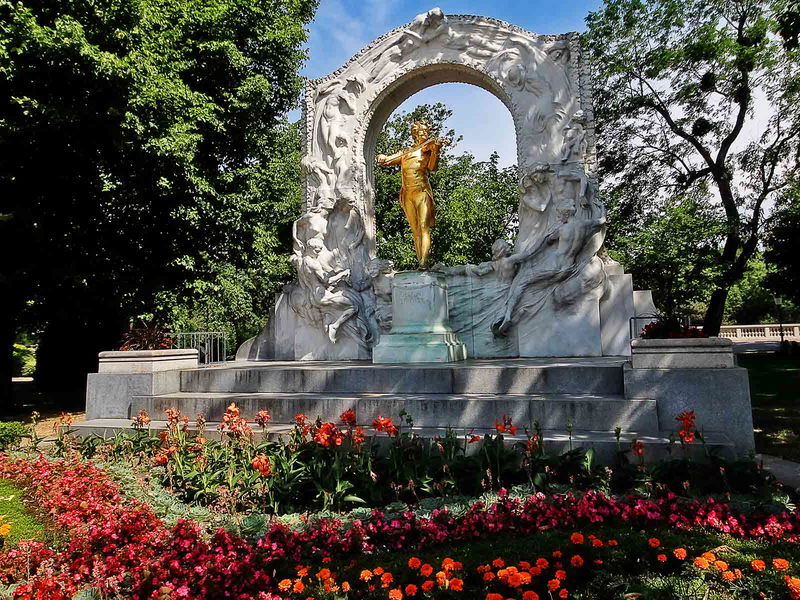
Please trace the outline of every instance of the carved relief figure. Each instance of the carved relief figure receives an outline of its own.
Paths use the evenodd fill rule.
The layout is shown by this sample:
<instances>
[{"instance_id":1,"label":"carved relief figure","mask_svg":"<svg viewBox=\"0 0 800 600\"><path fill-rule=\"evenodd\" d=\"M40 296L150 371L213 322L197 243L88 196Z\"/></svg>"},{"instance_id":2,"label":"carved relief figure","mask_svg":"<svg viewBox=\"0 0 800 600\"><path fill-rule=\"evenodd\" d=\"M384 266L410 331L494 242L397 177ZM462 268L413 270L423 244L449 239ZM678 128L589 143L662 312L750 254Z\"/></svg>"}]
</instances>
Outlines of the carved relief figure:
<instances>
[{"instance_id":1,"label":"carved relief figure","mask_svg":"<svg viewBox=\"0 0 800 600\"><path fill-rule=\"evenodd\" d=\"M385 166L400 165L402 184L400 192L400 202L412 231L416 254L420 268L427 269L431 242L430 231L435 222L435 209L432 190L427 173L437 169L441 147L449 143L445 140L431 139L431 127L426 122L416 122L411 125L411 130L414 146L399 151L389 156L379 154L376 159L378 165Z\"/></svg>"},{"instance_id":2,"label":"carved relief figure","mask_svg":"<svg viewBox=\"0 0 800 600\"><path fill-rule=\"evenodd\" d=\"M302 258L293 258L298 275L298 280L301 286L307 293L308 300L311 306L320 310L328 318L332 311L342 311L338 318L331 322L326 318L324 324L327 335L332 343L336 342L339 329L346 321L355 315L356 309L353 303L342 290L338 288L338 284L346 279L350 274L348 270L344 270L337 273L326 271L319 259L320 254L325 246L319 238L312 238L307 243Z\"/></svg>"},{"instance_id":3,"label":"carved relief figure","mask_svg":"<svg viewBox=\"0 0 800 600\"><path fill-rule=\"evenodd\" d=\"M518 236L515 248L516 252L523 252L539 243L545 234L549 232L557 221L553 208L553 173L548 164L536 164L527 174L523 175L520 184L521 197L518 214L519 222Z\"/></svg>"},{"instance_id":4,"label":"carved relief figure","mask_svg":"<svg viewBox=\"0 0 800 600\"><path fill-rule=\"evenodd\" d=\"M523 263L513 282L501 316L493 323L493 328L498 335L506 335L513 324L515 317L524 294L537 291L524 307L529 317L534 316L557 286L579 272L588 261L580 262L587 245L593 236L603 229L605 222L605 216L586 218L578 215L573 202L568 202L559 206L557 211L561 224L544 238L538 245L522 255Z\"/></svg>"},{"instance_id":5,"label":"carved relief figure","mask_svg":"<svg viewBox=\"0 0 800 600\"><path fill-rule=\"evenodd\" d=\"M376 58L371 69L373 74L370 78L370 82L378 82L391 73L399 68L400 64L409 57L412 52L421 46L429 43L447 30L446 18L441 9L435 8L428 12L417 15L407 29L401 33L399 39Z\"/></svg>"},{"instance_id":6,"label":"carved relief figure","mask_svg":"<svg viewBox=\"0 0 800 600\"><path fill-rule=\"evenodd\" d=\"M586 145L585 124L586 120L585 115L582 110L578 110L565 127L564 134L564 138L561 153L561 163L576 162L583 162L586 149Z\"/></svg>"}]
</instances>

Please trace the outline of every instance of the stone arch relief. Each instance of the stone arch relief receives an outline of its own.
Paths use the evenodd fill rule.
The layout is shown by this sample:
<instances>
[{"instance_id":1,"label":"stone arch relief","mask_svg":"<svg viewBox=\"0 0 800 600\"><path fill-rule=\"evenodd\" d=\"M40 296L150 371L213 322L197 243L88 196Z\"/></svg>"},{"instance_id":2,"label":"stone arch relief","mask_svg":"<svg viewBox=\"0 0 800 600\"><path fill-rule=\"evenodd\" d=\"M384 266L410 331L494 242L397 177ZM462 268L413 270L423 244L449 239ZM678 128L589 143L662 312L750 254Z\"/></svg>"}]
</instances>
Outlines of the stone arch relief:
<instances>
[{"instance_id":1,"label":"stone arch relief","mask_svg":"<svg viewBox=\"0 0 800 600\"><path fill-rule=\"evenodd\" d=\"M606 289L605 262L596 256L605 236L605 211L596 194L593 117L588 76L581 58L578 34L537 35L507 23L484 17L445 14L436 7L372 42L335 73L308 83L304 104L303 214L294 224L293 262L298 280L286 286L269 325L256 342L250 357L318 360L369 358L377 339L391 326L391 265L375 258L375 231L373 173L375 143L385 121L399 104L422 88L449 81L476 84L497 96L508 108L515 124L520 178L519 236L489 263L447 269L452 323L466 341L471 356L569 356L570 351L520 344L517 329L537 322L574 319L579 301L591 296L595 308ZM587 345L577 355L601 355L599 339ZM542 267L560 272L556 278L542 278ZM550 335L548 327L525 334Z\"/></svg>"}]
</instances>

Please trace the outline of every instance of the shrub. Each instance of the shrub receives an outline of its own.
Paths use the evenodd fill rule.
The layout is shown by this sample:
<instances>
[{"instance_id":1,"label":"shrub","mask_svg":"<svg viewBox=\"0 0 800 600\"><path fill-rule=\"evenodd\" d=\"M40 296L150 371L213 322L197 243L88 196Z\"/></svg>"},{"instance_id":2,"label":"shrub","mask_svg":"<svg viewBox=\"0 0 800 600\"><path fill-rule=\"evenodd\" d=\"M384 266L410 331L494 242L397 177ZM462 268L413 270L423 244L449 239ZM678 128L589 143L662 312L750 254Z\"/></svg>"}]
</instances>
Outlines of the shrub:
<instances>
[{"instance_id":1,"label":"shrub","mask_svg":"<svg viewBox=\"0 0 800 600\"><path fill-rule=\"evenodd\" d=\"M19 444L23 437L27 437L29 433L28 427L24 423L16 421L9 422L0 422L0 452L2 452L13 448Z\"/></svg>"},{"instance_id":2,"label":"shrub","mask_svg":"<svg viewBox=\"0 0 800 600\"><path fill-rule=\"evenodd\" d=\"M13 359L12 376L20 376L29 377L33 376L36 368L35 348L19 344L14 344L13 349Z\"/></svg>"}]
</instances>

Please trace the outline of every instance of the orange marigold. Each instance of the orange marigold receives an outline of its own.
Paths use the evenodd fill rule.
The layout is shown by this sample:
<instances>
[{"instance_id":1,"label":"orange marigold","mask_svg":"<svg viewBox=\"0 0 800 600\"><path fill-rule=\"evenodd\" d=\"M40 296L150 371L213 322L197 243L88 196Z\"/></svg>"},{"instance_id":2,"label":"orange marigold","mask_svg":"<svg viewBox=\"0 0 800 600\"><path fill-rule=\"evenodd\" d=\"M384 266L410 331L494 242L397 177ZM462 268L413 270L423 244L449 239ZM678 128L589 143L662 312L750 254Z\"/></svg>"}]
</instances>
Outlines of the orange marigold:
<instances>
[{"instance_id":1,"label":"orange marigold","mask_svg":"<svg viewBox=\"0 0 800 600\"><path fill-rule=\"evenodd\" d=\"M430 592L433 588L435 583L431 580L427 580L421 584L421 589L425 592Z\"/></svg>"},{"instance_id":2,"label":"orange marigold","mask_svg":"<svg viewBox=\"0 0 800 600\"><path fill-rule=\"evenodd\" d=\"M483 573L483 580L487 582L492 580L496 577L494 573L490 571Z\"/></svg>"},{"instance_id":3,"label":"orange marigold","mask_svg":"<svg viewBox=\"0 0 800 600\"><path fill-rule=\"evenodd\" d=\"M721 560L716 560L718 561L714 561L713 565L716 570L720 572L728 571L729 567L729 566L726 562Z\"/></svg>"},{"instance_id":4,"label":"orange marigold","mask_svg":"<svg viewBox=\"0 0 800 600\"><path fill-rule=\"evenodd\" d=\"M673 555L679 560L685 560L688 554L685 548L678 548L673 551Z\"/></svg>"},{"instance_id":5,"label":"orange marigold","mask_svg":"<svg viewBox=\"0 0 800 600\"><path fill-rule=\"evenodd\" d=\"M304 584L299 580L298 580L294 583L293 588L293 592L298 594L303 592L305 588Z\"/></svg>"},{"instance_id":6,"label":"orange marigold","mask_svg":"<svg viewBox=\"0 0 800 600\"><path fill-rule=\"evenodd\" d=\"M485 598L485 600L503 600L503 596L501 594L495 593L488 593Z\"/></svg>"},{"instance_id":7,"label":"orange marigold","mask_svg":"<svg viewBox=\"0 0 800 600\"><path fill-rule=\"evenodd\" d=\"M539 600L539 595L535 592L531 590L529 590L524 592L522 596L522 600Z\"/></svg>"},{"instance_id":8,"label":"orange marigold","mask_svg":"<svg viewBox=\"0 0 800 600\"><path fill-rule=\"evenodd\" d=\"M318 572L317 577L318 578L323 580L327 580L331 576L331 572L328 568L323 568Z\"/></svg>"},{"instance_id":9,"label":"orange marigold","mask_svg":"<svg viewBox=\"0 0 800 600\"><path fill-rule=\"evenodd\" d=\"M417 594L418 590L417 586L413 584L408 584L405 588L405 592L406 596L414 596Z\"/></svg>"},{"instance_id":10,"label":"orange marigold","mask_svg":"<svg viewBox=\"0 0 800 600\"><path fill-rule=\"evenodd\" d=\"M390 572L386 572L381 575L381 577L382 587L387 588L394 580L393 576Z\"/></svg>"},{"instance_id":11,"label":"orange marigold","mask_svg":"<svg viewBox=\"0 0 800 600\"><path fill-rule=\"evenodd\" d=\"M708 569L710 565L709 561L705 558L701 556L702 557L697 557L694 561L694 566L702 570Z\"/></svg>"},{"instance_id":12,"label":"orange marigold","mask_svg":"<svg viewBox=\"0 0 800 600\"><path fill-rule=\"evenodd\" d=\"M463 589L463 580L462 580L458 578L452 578L449 582L449 589L455 591L462 591Z\"/></svg>"},{"instance_id":13,"label":"orange marigold","mask_svg":"<svg viewBox=\"0 0 800 600\"><path fill-rule=\"evenodd\" d=\"M584 536L578 532L574 533L570 536L570 540L573 544L578 545L583 544L585 540Z\"/></svg>"},{"instance_id":14,"label":"orange marigold","mask_svg":"<svg viewBox=\"0 0 800 600\"><path fill-rule=\"evenodd\" d=\"M554 591L558 589L561 585L561 581L558 579L552 579L548 581L547 586L550 591Z\"/></svg>"},{"instance_id":15,"label":"orange marigold","mask_svg":"<svg viewBox=\"0 0 800 600\"><path fill-rule=\"evenodd\" d=\"M432 574L433 570L432 566L431 565L426 563L421 566L420 570L420 574L424 577L428 577Z\"/></svg>"},{"instance_id":16,"label":"orange marigold","mask_svg":"<svg viewBox=\"0 0 800 600\"><path fill-rule=\"evenodd\" d=\"M388 596L390 600L401 600L403 597L402 591L398 588L393 588L395 589L390 590Z\"/></svg>"},{"instance_id":17,"label":"orange marigold","mask_svg":"<svg viewBox=\"0 0 800 600\"><path fill-rule=\"evenodd\" d=\"M373 575L372 571L366 569L361 571L359 578L363 581L369 581L372 579Z\"/></svg>"},{"instance_id":18,"label":"orange marigold","mask_svg":"<svg viewBox=\"0 0 800 600\"><path fill-rule=\"evenodd\" d=\"M657 561L664 563L667 562L667 557L665 554L661 553L656 556Z\"/></svg>"},{"instance_id":19,"label":"orange marigold","mask_svg":"<svg viewBox=\"0 0 800 600\"><path fill-rule=\"evenodd\" d=\"M660 547L661 543L661 541L657 538L653 537L648 540L648 545L652 548L656 548Z\"/></svg>"},{"instance_id":20,"label":"orange marigold","mask_svg":"<svg viewBox=\"0 0 800 600\"><path fill-rule=\"evenodd\" d=\"M552 553L552 557L557 558L561 558L562 556L562 552L559 550L557 550Z\"/></svg>"},{"instance_id":21,"label":"orange marigold","mask_svg":"<svg viewBox=\"0 0 800 600\"><path fill-rule=\"evenodd\" d=\"M506 583L509 587L516 588L522 586L522 580L519 574L516 573L509 576Z\"/></svg>"},{"instance_id":22,"label":"orange marigold","mask_svg":"<svg viewBox=\"0 0 800 600\"><path fill-rule=\"evenodd\" d=\"M607 542L608 546L618 546L618 541L614 539L612 539Z\"/></svg>"},{"instance_id":23,"label":"orange marigold","mask_svg":"<svg viewBox=\"0 0 800 600\"><path fill-rule=\"evenodd\" d=\"M448 570L452 570L455 564L455 560L454 562L452 558L446 558L442 561L441 565L443 569Z\"/></svg>"},{"instance_id":24,"label":"orange marigold","mask_svg":"<svg viewBox=\"0 0 800 600\"><path fill-rule=\"evenodd\" d=\"M415 557L411 557L408 561L408 567L412 569L413 570L417 570L421 567L421 563L420 559Z\"/></svg>"},{"instance_id":25,"label":"orange marigold","mask_svg":"<svg viewBox=\"0 0 800 600\"><path fill-rule=\"evenodd\" d=\"M505 566L505 564L504 560L500 558L497 558L492 561L492 565L497 568L501 568Z\"/></svg>"},{"instance_id":26,"label":"orange marigold","mask_svg":"<svg viewBox=\"0 0 800 600\"><path fill-rule=\"evenodd\" d=\"M566 571L562 570L557 570L555 573L555 578L562 581L567 579L567 575Z\"/></svg>"},{"instance_id":27,"label":"orange marigold","mask_svg":"<svg viewBox=\"0 0 800 600\"><path fill-rule=\"evenodd\" d=\"M596 548L599 547L603 547L604 544L602 540L596 538L592 540L592 546Z\"/></svg>"},{"instance_id":28,"label":"orange marigold","mask_svg":"<svg viewBox=\"0 0 800 600\"><path fill-rule=\"evenodd\" d=\"M292 581L289 579L284 579L279 582L278 587L280 591L288 591L292 586Z\"/></svg>"},{"instance_id":29,"label":"orange marigold","mask_svg":"<svg viewBox=\"0 0 800 600\"><path fill-rule=\"evenodd\" d=\"M735 574L731 571L727 570L722 572L722 579L729 582L735 580L736 578Z\"/></svg>"},{"instance_id":30,"label":"orange marigold","mask_svg":"<svg viewBox=\"0 0 800 600\"><path fill-rule=\"evenodd\" d=\"M351 590L351 586L348 581L344 581L341 585L341 590L346 593L350 592Z\"/></svg>"},{"instance_id":31,"label":"orange marigold","mask_svg":"<svg viewBox=\"0 0 800 600\"><path fill-rule=\"evenodd\" d=\"M762 560L757 559L752 561L751 561L750 565L752 570L757 571L761 571L765 570L766 566L766 563Z\"/></svg>"},{"instance_id":32,"label":"orange marigold","mask_svg":"<svg viewBox=\"0 0 800 600\"><path fill-rule=\"evenodd\" d=\"M383 575L384 570L382 567L377 567L373 569L373 573L377 576L380 576L382 573Z\"/></svg>"},{"instance_id":33,"label":"orange marigold","mask_svg":"<svg viewBox=\"0 0 800 600\"><path fill-rule=\"evenodd\" d=\"M568 590L565 588L564 588L560 590L558 596L562 599L566 599L568 596Z\"/></svg>"},{"instance_id":34,"label":"orange marigold","mask_svg":"<svg viewBox=\"0 0 800 600\"><path fill-rule=\"evenodd\" d=\"M701 556L705 559L710 562L714 562L716 560L716 556L711 552L704 552Z\"/></svg>"},{"instance_id":35,"label":"orange marigold","mask_svg":"<svg viewBox=\"0 0 800 600\"><path fill-rule=\"evenodd\" d=\"M780 558L775 558L772 562L772 567L779 571L784 571L790 568L790 563L784 559Z\"/></svg>"},{"instance_id":36,"label":"orange marigold","mask_svg":"<svg viewBox=\"0 0 800 600\"><path fill-rule=\"evenodd\" d=\"M574 555L570 560L570 564L574 567L581 567L584 565L584 561L582 557L579 555Z\"/></svg>"},{"instance_id":37,"label":"orange marigold","mask_svg":"<svg viewBox=\"0 0 800 600\"><path fill-rule=\"evenodd\" d=\"M537 567L541 569L545 569L549 567L549 563L547 559L542 558L538 558L536 562Z\"/></svg>"}]
</instances>

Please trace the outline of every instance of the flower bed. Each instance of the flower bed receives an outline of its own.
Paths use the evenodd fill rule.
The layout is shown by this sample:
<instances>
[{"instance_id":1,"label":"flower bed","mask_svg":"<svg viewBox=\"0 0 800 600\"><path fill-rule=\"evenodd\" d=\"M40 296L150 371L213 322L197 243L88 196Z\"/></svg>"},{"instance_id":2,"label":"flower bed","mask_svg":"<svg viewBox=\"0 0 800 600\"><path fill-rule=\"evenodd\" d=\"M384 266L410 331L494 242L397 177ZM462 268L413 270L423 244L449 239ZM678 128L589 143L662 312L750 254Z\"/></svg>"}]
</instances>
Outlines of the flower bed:
<instances>
[{"instance_id":1,"label":"flower bed","mask_svg":"<svg viewBox=\"0 0 800 600\"><path fill-rule=\"evenodd\" d=\"M463 544L547 535L565 540L571 531L624 525L626 530L718 531L743 539L796 542L800 533L798 513L744 515L734 511L728 503L712 500L684 500L670 494L661 499L613 498L597 492L513 498L503 491L494 505L474 504L460 517L444 508L433 512L429 519L407 512L391 516L375 510L370 519L345 524L335 519L312 520L300 531L275 522L261 538L250 541L220 530L207 539L194 522L182 521L169 530L145 503L125 497L105 471L91 462L0 457L0 474L28 490L31 501L47 513L67 540L64 547L52 550L32 542L0 555L0 568L6 583L19 583L14 598L67 599L88 586L110 597L171 599L175 598L261 600L292 596L322 598L341 591L346 580L353 596L398 599L403 596L449 597L463 592L471 597L502 593L512 598L503 579L527 571L522 561L512 564L518 573L501 572L497 565L486 569L487 556L479 565L455 555L451 560L470 566L445 568L440 560L429 578L414 568L396 569L389 584L380 572L375 583L375 557L408 555L460 540ZM562 542L547 556L531 557L551 560L552 568L530 572L530 585L513 587L521 600L531 600L534 596L569 589L556 572L580 570L567 577L579 584L590 580L597 563L585 564L599 546L586 534L589 543L578 568L571 557L552 557L553 552L568 552ZM788 591L785 569L765 568L762 578L770 576ZM611 560L615 545L601 540L609 555L590 560ZM320 569L336 567L340 574L332 580ZM351 576L354 568L372 572L371 577ZM720 581L729 586L743 585L740 580ZM555 581L562 581L557 589L547 589ZM702 562L689 567L702 572Z\"/></svg>"}]
</instances>

